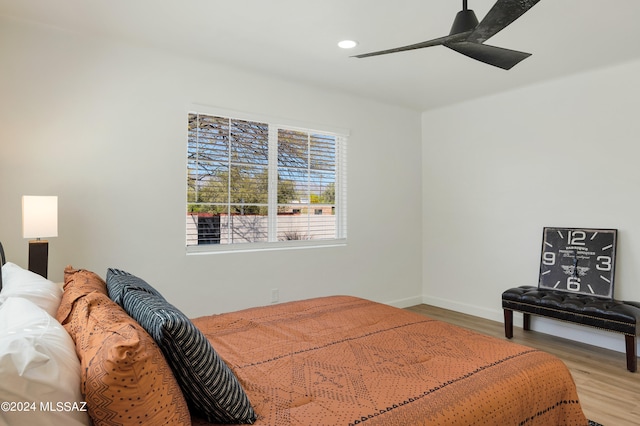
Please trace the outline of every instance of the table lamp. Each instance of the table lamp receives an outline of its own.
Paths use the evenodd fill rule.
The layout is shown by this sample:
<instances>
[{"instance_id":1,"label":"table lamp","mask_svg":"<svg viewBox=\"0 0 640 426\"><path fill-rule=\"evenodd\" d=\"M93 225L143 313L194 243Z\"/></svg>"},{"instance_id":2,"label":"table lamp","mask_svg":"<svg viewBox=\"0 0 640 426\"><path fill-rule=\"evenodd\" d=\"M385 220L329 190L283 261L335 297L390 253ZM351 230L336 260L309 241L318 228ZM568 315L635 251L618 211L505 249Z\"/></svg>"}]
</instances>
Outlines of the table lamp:
<instances>
[{"instance_id":1,"label":"table lamp","mask_svg":"<svg viewBox=\"0 0 640 426\"><path fill-rule=\"evenodd\" d=\"M57 196L22 196L22 212L23 238L36 238L29 241L29 252L28 269L46 278L48 271L48 241L41 238L58 237L58 215Z\"/></svg>"}]
</instances>

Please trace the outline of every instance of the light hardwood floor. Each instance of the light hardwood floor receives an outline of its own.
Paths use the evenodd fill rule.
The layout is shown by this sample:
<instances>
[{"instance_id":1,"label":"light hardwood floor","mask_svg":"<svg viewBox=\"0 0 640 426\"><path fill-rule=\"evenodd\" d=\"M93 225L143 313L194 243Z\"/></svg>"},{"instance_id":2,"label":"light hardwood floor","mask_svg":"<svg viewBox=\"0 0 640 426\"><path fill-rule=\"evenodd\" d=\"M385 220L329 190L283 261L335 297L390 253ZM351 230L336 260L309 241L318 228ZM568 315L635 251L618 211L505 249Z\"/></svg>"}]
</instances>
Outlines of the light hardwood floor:
<instances>
[{"instance_id":1,"label":"light hardwood floor","mask_svg":"<svg viewBox=\"0 0 640 426\"><path fill-rule=\"evenodd\" d=\"M555 355L563 360L572 373L584 412L589 419L600 423L605 426L640 426L640 372L632 373L626 369L626 358L625 354L533 331L525 331L518 327L514 327L514 337L510 341L539 349ZM407 308L408 310L505 340L503 323L480 318L423 304Z\"/></svg>"}]
</instances>

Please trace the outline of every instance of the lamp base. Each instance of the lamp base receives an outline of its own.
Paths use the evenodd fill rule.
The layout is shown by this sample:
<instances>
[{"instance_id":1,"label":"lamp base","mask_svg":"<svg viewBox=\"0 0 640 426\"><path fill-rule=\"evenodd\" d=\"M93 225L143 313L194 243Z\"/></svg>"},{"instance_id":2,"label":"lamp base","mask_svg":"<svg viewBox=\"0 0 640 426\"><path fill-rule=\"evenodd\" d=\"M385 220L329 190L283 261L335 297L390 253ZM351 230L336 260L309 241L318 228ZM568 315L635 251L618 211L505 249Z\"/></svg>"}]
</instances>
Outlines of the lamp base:
<instances>
[{"instance_id":1,"label":"lamp base","mask_svg":"<svg viewBox=\"0 0 640 426\"><path fill-rule=\"evenodd\" d=\"M47 278L48 270L48 241L44 240L29 240L29 248L28 269L33 272Z\"/></svg>"}]
</instances>

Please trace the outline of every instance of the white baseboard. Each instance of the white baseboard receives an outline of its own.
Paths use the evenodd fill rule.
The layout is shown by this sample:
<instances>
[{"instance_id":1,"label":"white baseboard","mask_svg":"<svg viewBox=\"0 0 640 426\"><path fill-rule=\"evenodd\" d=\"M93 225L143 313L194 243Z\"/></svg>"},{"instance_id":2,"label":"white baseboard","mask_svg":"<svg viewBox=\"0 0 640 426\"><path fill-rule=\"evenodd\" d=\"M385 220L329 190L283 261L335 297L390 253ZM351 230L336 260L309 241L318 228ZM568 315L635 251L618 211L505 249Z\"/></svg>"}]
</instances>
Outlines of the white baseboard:
<instances>
[{"instance_id":1,"label":"white baseboard","mask_svg":"<svg viewBox=\"0 0 640 426\"><path fill-rule=\"evenodd\" d=\"M625 340L622 334L601 330L591 327L574 324L532 315L531 318L531 330L575 341L620 352L625 353ZM503 323L504 319L502 309L491 309L463 303L457 301L422 295L422 303ZM522 315L516 312L514 315L514 326L521 328L523 324ZM640 343L638 343L637 353L640 353Z\"/></svg>"},{"instance_id":2,"label":"white baseboard","mask_svg":"<svg viewBox=\"0 0 640 426\"><path fill-rule=\"evenodd\" d=\"M438 307L471 315L495 321L502 322L503 320L503 313L502 309L490 309L473 305L461 303L456 301L423 295L422 299L422 303ZM521 321L519 326L522 326Z\"/></svg>"},{"instance_id":3,"label":"white baseboard","mask_svg":"<svg viewBox=\"0 0 640 426\"><path fill-rule=\"evenodd\" d=\"M422 296L416 296L408 298L395 300L394 301L386 302L387 305L389 305L400 308L406 308L412 306L418 305L424 303L422 300L423 300Z\"/></svg>"}]
</instances>

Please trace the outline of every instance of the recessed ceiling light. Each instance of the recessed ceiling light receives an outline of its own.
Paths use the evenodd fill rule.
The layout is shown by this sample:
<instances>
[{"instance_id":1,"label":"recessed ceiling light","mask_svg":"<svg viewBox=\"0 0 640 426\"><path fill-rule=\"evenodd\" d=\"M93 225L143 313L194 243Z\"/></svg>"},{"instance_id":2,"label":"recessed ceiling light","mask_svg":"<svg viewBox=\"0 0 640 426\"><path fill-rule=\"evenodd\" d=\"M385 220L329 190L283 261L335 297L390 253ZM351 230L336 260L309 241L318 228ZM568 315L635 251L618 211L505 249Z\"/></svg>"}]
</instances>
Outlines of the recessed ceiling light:
<instances>
[{"instance_id":1,"label":"recessed ceiling light","mask_svg":"<svg viewBox=\"0 0 640 426\"><path fill-rule=\"evenodd\" d=\"M344 41L340 41L338 44L339 47L345 49L349 49L353 48L359 44L355 41L351 40L342 40Z\"/></svg>"}]
</instances>

